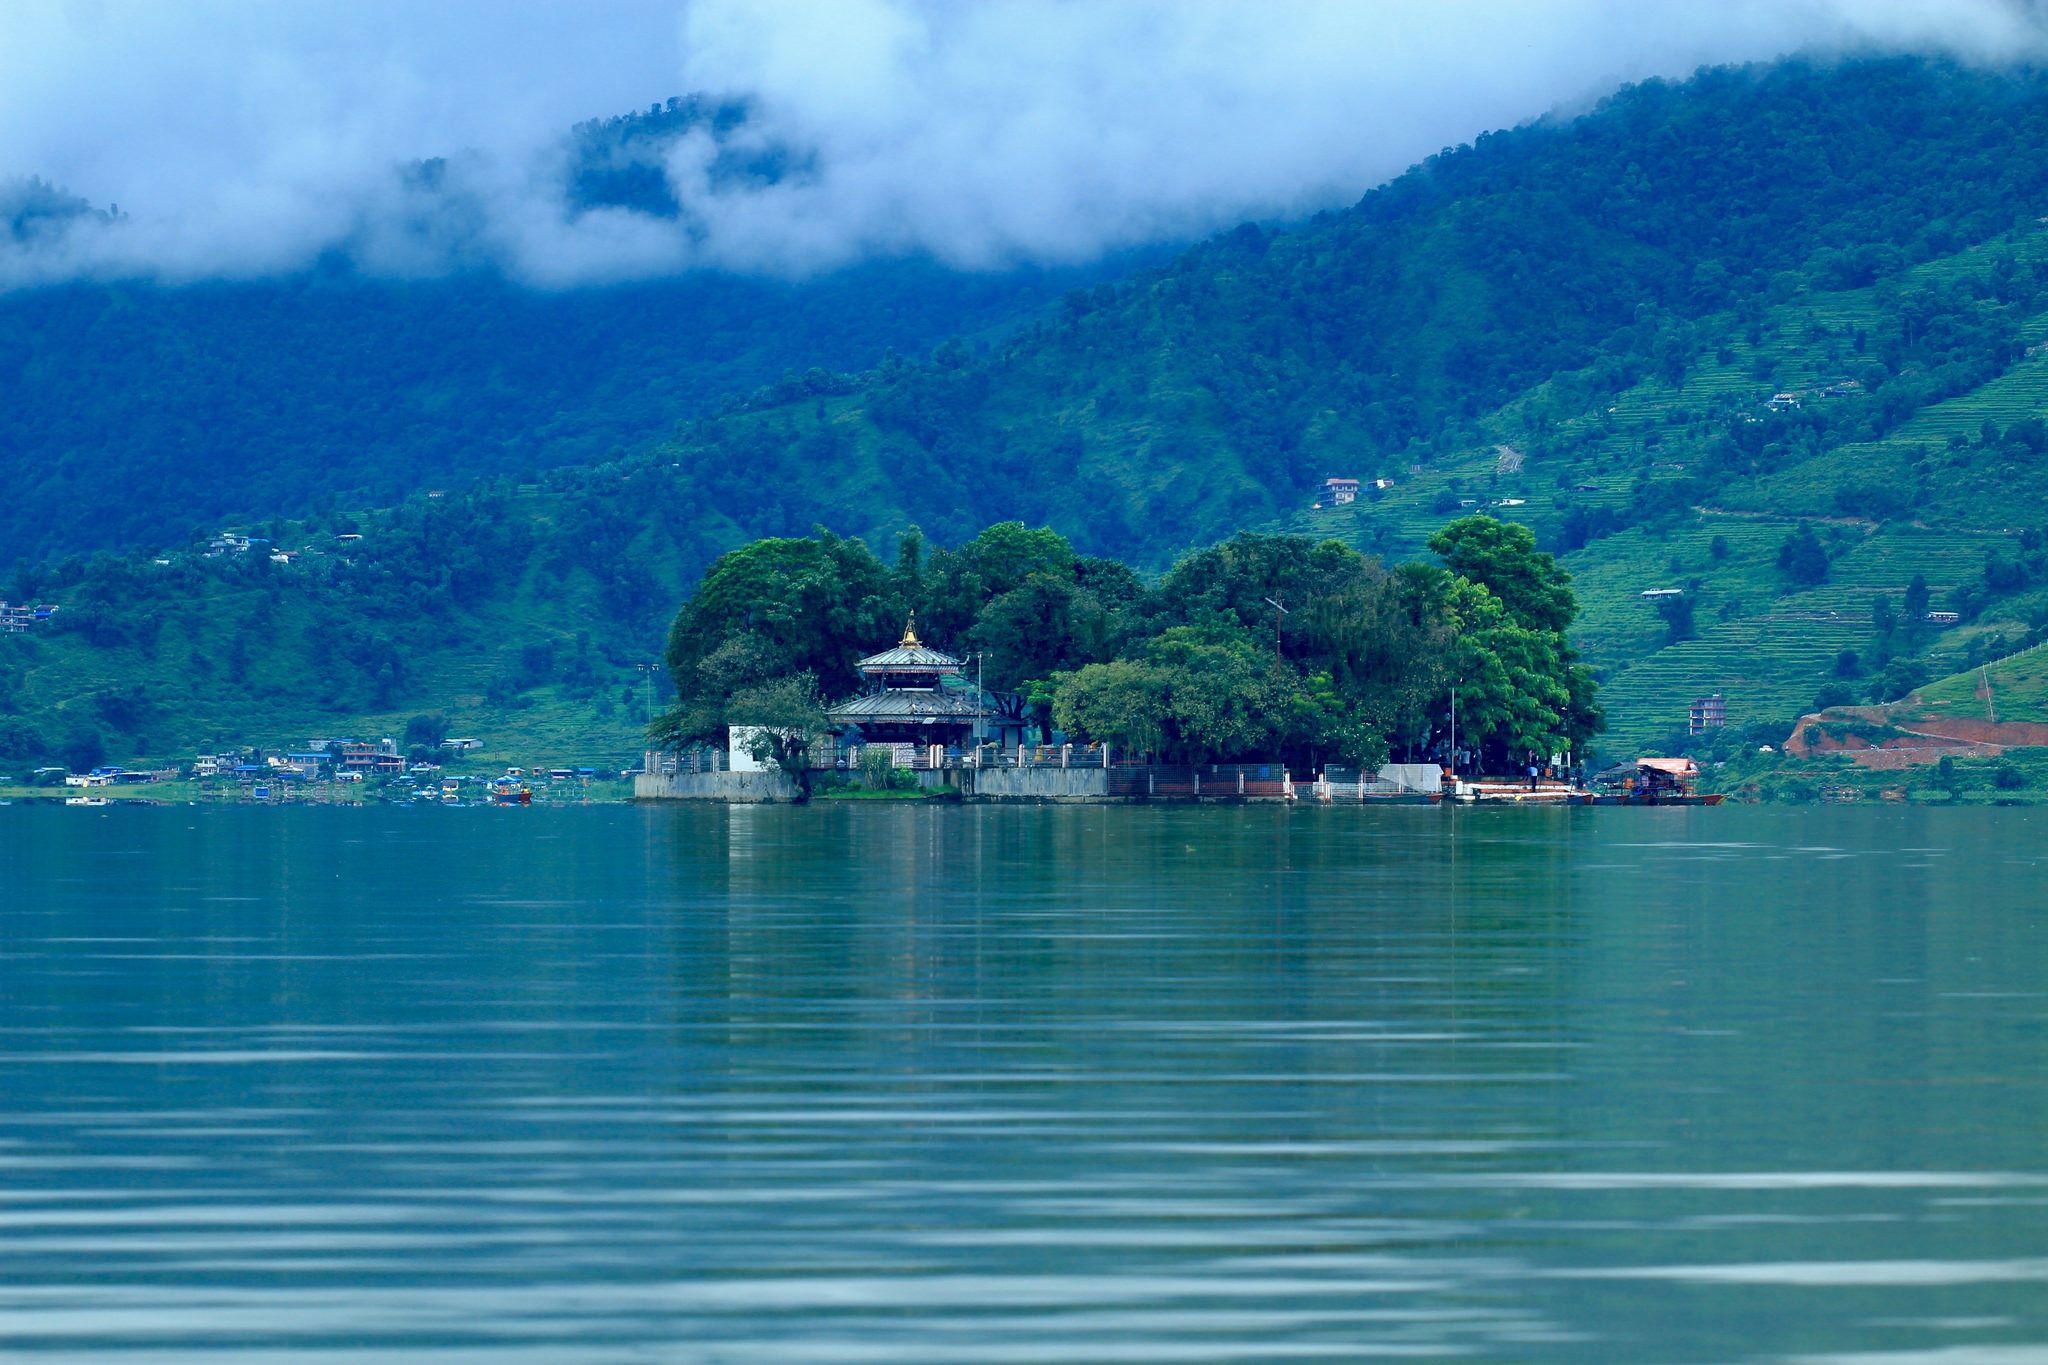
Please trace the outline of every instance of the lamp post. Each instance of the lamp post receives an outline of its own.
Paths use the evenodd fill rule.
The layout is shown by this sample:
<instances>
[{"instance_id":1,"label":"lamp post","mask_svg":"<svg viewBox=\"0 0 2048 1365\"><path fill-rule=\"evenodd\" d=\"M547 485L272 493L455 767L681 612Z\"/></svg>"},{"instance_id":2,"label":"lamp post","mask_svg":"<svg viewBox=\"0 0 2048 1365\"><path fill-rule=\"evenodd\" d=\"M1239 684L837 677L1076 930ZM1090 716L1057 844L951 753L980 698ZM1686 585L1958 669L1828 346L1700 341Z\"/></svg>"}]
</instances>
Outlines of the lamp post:
<instances>
[{"instance_id":1,"label":"lamp post","mask_svg":"<svg viewBox=\"0 0 2048 1365\"><path fill-rule=\"evenodd\" d=\"M981 750L986 740L985 650L976 650L972 656L977 665L976 699L977 708L974 735L974 767L980 767Z\"/></svg>"},{"instance_id":2,"label":"lamp post","mask_svg":"<svg viewBox=\"0 0 2048 1365\"><path fill-rule=\"evenodd\" d=\"M652 718L653 678L660 665L656 663L641 662L633 666L644 675L645 689L645 704L646 710L645 723L651 726Z\"/></svg>"}]
</instances>

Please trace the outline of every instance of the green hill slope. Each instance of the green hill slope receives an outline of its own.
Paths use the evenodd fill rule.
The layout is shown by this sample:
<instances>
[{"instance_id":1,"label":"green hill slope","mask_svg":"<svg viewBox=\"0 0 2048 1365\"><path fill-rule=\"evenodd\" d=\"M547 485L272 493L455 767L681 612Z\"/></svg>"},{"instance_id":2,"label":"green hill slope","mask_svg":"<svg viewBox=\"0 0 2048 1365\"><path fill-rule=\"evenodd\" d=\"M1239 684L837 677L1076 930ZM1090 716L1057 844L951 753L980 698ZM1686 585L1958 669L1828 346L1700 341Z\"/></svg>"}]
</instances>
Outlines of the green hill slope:
<instances>
[{"instance_id":1,"label":"green hill slope","mask_svg":"<svg viewBox=\"0 0 2048 1365\"><path fill-rule=\"evenodd\" d=\"M703 272L672 279L550 290L532 289L493 273L481 245L474 265L412 280L368 277L340 257L288 278L162 286L134 281L0 292L0 567L73 553L177 546L215 518L293 516L327 505L391 504L427 487L602 461L641 447L733 398L805 373L871 366L893 348L921 353L947 337L996 330L1154 252L1075 268L963 273L917 259L877 261L797 284ZM666 146L708 126L722 138L744 122L744 110L674 101L660 110L576 129L565 189L569 211L612 208L674 219L679 212L659 167ZM90 209L34 182L0 183L0 250L24 250ZM713 177L779 175L777 153L749 146L712 166ZM434 163L409 170L408 193L431 197L438 177ZM465 222L458 205L441 218Z\"/></svg>"},{"instance_id":2,"label":"green hill slope","mask_svg":"<svg viewBox=\"0 0 2048 1365\"><path fill-rule=\"evenodd\" d=\"M1577 574L1585 611L1574 632L1603 676L1615 750L1668 742L1693 696L1722 691L1735 726L1785 727L1826 688L1898 690L2007 648L2048 618L2039 528L2048 524L2048 366L2033 349L2048 333L2048 165L2026 151L2048 133L2048 81L1907 61L1725 72L1625 91L1584 118L1483 137L1296 231L1240 228L1157 269L1083 292L982 355L958 346L857 376L813 375L614 463L421 500L362 523L361 549L264 580L274 618L237 616L238 568L206 563L76 565L21 577L9 592L64 601L66 626L0 657L18 725L47 745L75 724L98 726L111 747L167 744L256 713L322 727L477 697L476 723L521 724L520 693L591 714L608 694L618 726L632 672L701 565L742 539L826 527L880 539L913 522L949 542L1003 518L1051 523L1086 549L1157 568L1179 551L1252 525L1314 530L1393 558L1415 555L1434 526L1477 505L1530 523ZM191 653L276 646L281 663L191 681L186 655L94 636L92 613L138 622L189 599ZM1334 474L1393 482L1346 508L1308 512L1312 488ZM569 683L545 668L508 678L504 661L549 641L585 660ZM98 696L130 685L162 689L151 730ZM1953 629L1897 621L1917 576L1931 603L1963 618ZM286 529L296 545L332 547L351 519L328 513ZM1642 591L1682 587L1691 628L1674 631ZM1818 532L1805 577L1779 563L1788 537ZM179 589L147 576L160 567L198 576Z\"/></svg>"}]
</instances>

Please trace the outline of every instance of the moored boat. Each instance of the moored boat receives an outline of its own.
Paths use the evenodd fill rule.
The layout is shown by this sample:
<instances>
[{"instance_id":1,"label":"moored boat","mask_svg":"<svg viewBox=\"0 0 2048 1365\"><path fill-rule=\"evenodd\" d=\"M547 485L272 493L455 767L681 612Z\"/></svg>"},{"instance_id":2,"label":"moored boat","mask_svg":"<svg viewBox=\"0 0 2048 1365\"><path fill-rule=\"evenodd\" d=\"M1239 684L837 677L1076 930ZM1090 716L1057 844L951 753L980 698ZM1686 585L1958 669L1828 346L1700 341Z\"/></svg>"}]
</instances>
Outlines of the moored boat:
<instances>
[{"instance_id":1,"label":"moored boat","mask_svg":"<svg viewBox=\"0 0 2048 1365\"><path fill-rule=\"evenodd\" d=\"M1726 798L1723 793L1700 793L1695 790L1699 775L1697 764L1690 758L1643 757L1630 764L1619 765L1595 775L1590 782L1591 789L1577 798L1583 804L1603 806L1716 806Z\"/></svg>"}]
</instances>

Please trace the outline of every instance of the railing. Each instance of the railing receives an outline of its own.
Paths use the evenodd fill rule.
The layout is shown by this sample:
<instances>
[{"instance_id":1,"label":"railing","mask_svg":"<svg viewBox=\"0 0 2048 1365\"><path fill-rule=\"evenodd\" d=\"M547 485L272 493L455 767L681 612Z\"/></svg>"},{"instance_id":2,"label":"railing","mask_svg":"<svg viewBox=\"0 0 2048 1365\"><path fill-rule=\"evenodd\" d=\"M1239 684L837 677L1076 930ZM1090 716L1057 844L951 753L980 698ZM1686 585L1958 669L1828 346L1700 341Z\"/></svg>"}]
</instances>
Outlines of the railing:
<instances>
[{"instance_id":1,"label":"railing","mask_svg":"<svg viewBox=\"0 0 2048 1365\"><path fill-rule=\"evenodd\" d=\"M659 751L645 751L643 761L644 770L650 775L671 777L684 774L725 772L730 770L730 759L725 751L699 748L681 752Z\"/></svg>"},{"instance_id":2,"label":"railing","mask_svg":"<svg viewBox=\"0 0 2048 1365\"><path fill-rule=\"evenodd\" d=\"M1180 800L1294 799L1297 790L1284 764L1260 764L1162 765L1124 762L1109 767L1109 795Z\"/></svg>"},{"instance_id":3,"label":"railing","mask_svg":"<svg viewBox=\"0 0 2048 1365\"><path fill-rule=\"evenodd\" d=\"M1403 781L1397 777L1367 776L1359 769L1331 764L1323 769L1315 793L1319 800L1338 801L1433 794L1429 788L1421 784Z\"/></svg>"},{"instance_id":4,"label":"railing","mask_svg":"<svg viewBox=\"0 0 2048 1365\"><path fill-rule=\"evenodd\" d=\"M879 748L890 752L892 767L913 771L1009 768L1105 768L1111 766L1111 752L1106 746L1048 745L1006 749L992 744L966 748L902 744L872 744L861 746L822 745L812 748L812 768L851 771L859 769L865 754Z\"/></svg>"}]
</instances>

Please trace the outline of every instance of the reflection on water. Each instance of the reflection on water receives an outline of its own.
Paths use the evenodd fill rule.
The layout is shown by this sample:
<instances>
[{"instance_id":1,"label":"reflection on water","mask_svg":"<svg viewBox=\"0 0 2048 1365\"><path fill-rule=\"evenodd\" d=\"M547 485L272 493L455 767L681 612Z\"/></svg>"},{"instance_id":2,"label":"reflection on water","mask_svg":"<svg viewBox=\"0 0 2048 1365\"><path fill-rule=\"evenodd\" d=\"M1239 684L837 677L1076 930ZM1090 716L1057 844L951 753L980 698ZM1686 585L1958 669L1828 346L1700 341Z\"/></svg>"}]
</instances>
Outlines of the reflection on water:
<instances>
[{"instance_id":1,"label":"reflection on water","mask_svg":"<svg viewBox=\"0 0 2048 1365\"><path fill-rule=\"evenodd\" d=\"M137 1360L716 1361L1617 1360L1999 1364L2048 1358L2048 970L2036 820L2025 812L844 809L10 810L0 817L0 1356Z\"/></svg>"}]
</instances>

